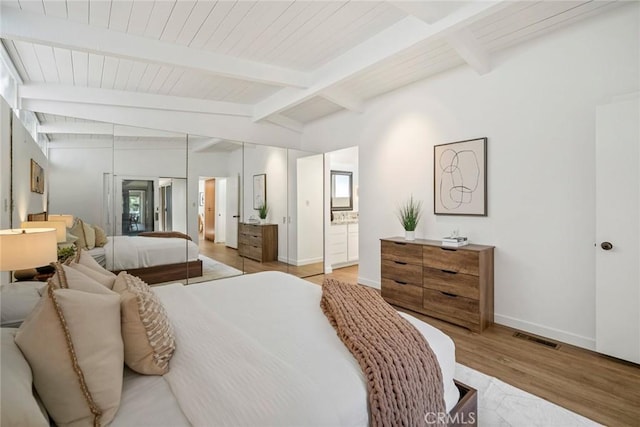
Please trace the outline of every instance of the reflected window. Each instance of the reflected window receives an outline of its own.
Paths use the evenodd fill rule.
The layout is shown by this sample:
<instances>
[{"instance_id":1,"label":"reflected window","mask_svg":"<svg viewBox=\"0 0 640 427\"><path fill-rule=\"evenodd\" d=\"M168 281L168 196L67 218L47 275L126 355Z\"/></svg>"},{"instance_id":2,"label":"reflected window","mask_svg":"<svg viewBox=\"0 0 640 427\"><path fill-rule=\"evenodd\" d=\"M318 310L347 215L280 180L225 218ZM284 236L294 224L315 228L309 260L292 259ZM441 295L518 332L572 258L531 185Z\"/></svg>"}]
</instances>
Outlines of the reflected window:
<instances>
[{"instance_id":1,"label":"reflected window","mask_svg":"<svg viewBox=\"0 0 640 427\"><path fill-rule=\"evenodd\" d=\"M345 171L331 171L331 211L345 211L353 209L353 187L352 182L354 173Z\"/></svg>"}]
</instances>

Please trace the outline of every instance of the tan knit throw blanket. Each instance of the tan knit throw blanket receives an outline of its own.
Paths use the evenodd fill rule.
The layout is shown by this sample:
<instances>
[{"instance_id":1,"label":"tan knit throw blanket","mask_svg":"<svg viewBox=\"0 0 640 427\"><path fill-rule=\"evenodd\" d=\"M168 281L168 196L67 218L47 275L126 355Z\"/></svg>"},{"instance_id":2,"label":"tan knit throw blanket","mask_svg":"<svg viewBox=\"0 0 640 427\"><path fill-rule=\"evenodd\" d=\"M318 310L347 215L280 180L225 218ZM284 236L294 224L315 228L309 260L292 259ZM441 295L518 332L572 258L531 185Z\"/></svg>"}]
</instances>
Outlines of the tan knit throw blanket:
<instances>
[{"instance_id":1,"label":"tan knit throw blanket","mask_svg":"<svg viewBox=\"0 0 640 427\"><path fill-rule=\"evenodd\" d=\"M163 232L161 231L154 231L152 232L144 232L138 233L138 236L143 237L149 237L172 238L182 238L188 240L192 240L190 236L180 232L174 231Z\"/></svg>"},{"instance_id":2,"label":"tan knit throw blanket","mask_svg":"<svg viewBox=\"0 0 640 427\"><path fill-rule=\"evenodd\" d=\"M423 335L401 316L372 288L344 283L334 279L324 279L321 307L340 338L358 362L367 380L367 384L371 426L427 426L425 417L429 414L445 414L445 408L442 375L437 359Z\"/></svg>"}]
</instances>

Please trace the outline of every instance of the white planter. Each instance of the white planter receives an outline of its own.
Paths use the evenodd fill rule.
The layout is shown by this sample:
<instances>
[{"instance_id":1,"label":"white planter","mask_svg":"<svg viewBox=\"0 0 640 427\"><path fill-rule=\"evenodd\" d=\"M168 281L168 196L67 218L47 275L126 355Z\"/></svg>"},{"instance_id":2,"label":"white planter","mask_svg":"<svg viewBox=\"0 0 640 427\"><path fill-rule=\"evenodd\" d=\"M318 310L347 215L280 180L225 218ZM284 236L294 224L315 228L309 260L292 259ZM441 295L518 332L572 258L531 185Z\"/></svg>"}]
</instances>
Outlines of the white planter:
<instances>
[{"instance_id":1,"label":"white planter","mask_svg":"<svg viewBox=\"0 0 640 427\"><path fill-rule=\"evenodd\" d=\"M405 240L410 241L416 240L415 239L415 231L409 231L405 230Z\"/></svg>"},{"instance_id":2,"label":"white planter","mask_svg":"<svg viewBox=\"0 0 640 427\"><path fill-rule=\"evenodd\" d=\"M266 218L264 219L261 218L259 221L260 224L266 224L267 222Z\"/></svg>"}]
</instances>

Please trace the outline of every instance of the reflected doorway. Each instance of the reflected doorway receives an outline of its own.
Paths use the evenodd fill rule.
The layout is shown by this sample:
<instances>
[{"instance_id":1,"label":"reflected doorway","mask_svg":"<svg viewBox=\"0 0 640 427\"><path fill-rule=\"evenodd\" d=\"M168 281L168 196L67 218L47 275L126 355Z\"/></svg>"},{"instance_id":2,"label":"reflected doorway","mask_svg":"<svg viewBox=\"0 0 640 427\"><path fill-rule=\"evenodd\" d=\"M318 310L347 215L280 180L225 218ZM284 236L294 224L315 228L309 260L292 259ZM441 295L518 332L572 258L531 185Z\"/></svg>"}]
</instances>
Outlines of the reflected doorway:
<instances>
[{"instance_id":1,"label":"reflected doorway","mask_svg":"<svg viewBox=\"0 0 640 427\"><path fill-rule=\"evenodd\" d=\"M122 179L122 222L121 224L122 234L131 235L135 235L141 232L154 230L154 180L138 180Z\"/></svg>"}]
</instances>

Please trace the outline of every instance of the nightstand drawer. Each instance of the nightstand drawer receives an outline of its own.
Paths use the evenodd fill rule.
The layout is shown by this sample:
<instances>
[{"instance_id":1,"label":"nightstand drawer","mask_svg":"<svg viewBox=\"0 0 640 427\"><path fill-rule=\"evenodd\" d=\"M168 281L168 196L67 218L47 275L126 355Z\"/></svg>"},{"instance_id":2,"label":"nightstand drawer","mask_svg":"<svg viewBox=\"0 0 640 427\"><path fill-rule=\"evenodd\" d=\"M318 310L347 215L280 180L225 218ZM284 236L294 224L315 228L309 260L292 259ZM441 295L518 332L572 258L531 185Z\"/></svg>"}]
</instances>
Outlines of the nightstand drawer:
<instances>
[{"instance_id":1,"label":"nightstand drawer","mask_svg":"<svg viewBox=\"0 0 640 427\"><path fill-rule=\"evenodd\" d=\"M477 251L452 248L447 248L431 246L423 246L423 262L425 267L431 267L435 269L452 271L462 273L479 276L479 256Z\"/></svg>"},{"instance_id":2,"label":"nightstand drawer","mask_svg":"<svg viewBox=\"0 0 640 427\"><path fill-rule=\"evenodd\" d=\"M381 295L389 303L408 308L413 308L421 311L423 303L423 289L422 287L409 284L402 284L390 279L383 278L381 282Z\"/></svg>"},{"instance_id":3,"label":"nightstand drawer","mask_svg":"<svg viewBox=\"0 0 640 427\"><path fill-rule=\"evenodd\" d=\"M424 309L428 310L437 317L436 313L462 320L466 323L479 324L479 304L478 300L471 299L456 295L428 289L423 289L423 305Z\"/></svg>"},{"instance_id":4,"label":"nightstand drawer","mask_svg":"<svg viewBox=\"0 0 640 427\"><path fill-rule=\"evenodd\" d=\"M413 285L422 287L422 267L419 265L408 264L400 261L394 261L386 259L381 259L381 277L386 279L397 280L405 283L409 283Z\"/></svg>"},{"instance_id":5,"label":"nightstand drawer","mask_svg":"<svg viewBox=\"0 0 640 427\"><path fill-rule=\"evenodd\" d=\"M401 242L383 241L381 243L381 250L382 258L394 261L401 261L409 264L422 265L422 247L419 245L410 244Z\"/></svg>"},{"instance_id":6,"label":"nightstand drawer","mask_svg":"<svg viewBox=\"0 0 640 427\"><path fill-rule=\"evenodd\" d=\"M423 286L432 290L441 291L468 298L477 300L480 298L479 281L479 277L477 276L454 272L447 270L439 270L428 267L424 267L423 272Z\"/></svg>"}]
</instances>

